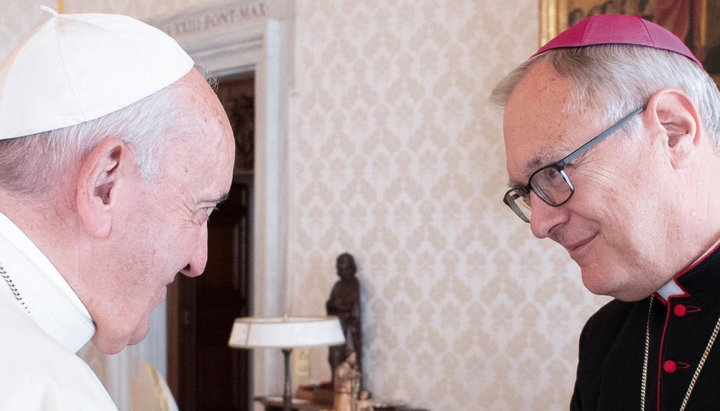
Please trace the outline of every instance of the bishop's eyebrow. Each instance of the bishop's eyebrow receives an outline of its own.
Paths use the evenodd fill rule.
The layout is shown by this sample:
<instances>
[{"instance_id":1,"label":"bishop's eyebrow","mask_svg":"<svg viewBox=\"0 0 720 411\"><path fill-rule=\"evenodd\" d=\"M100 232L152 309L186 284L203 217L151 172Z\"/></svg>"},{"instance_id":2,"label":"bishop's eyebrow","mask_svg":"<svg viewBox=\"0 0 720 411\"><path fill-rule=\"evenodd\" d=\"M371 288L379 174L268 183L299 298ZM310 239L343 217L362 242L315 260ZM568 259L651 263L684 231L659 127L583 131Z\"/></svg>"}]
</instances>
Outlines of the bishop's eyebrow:
<instances>
[{"instance_id":1,"label":"bishop's eyebrow","mask_svg":"<svg viewBox=\"0 0 720 411\"><path fill-rule=\"evenodd\" d=\"M548 159L553 157L550 155L537 155L530 160L526 165L523 171L523 175L526 181L517 181L510 179L508 181L508 187L514 188L523 187L527 185L529 177L536 171L541 167L546 165L550 163Z\"/></svg>"},{"instance_id":2,"label":"bishop's eyebrow","mask_svg":"<svg viewBox=\"0 0 720 411\"><path fill-rule=\"evenodd\" d=\"M529 176L540 168L550 163L548 159L552 156L546 155L539 155L534 157L527 163L523 174Z\"/></svg>"}]
</instances>

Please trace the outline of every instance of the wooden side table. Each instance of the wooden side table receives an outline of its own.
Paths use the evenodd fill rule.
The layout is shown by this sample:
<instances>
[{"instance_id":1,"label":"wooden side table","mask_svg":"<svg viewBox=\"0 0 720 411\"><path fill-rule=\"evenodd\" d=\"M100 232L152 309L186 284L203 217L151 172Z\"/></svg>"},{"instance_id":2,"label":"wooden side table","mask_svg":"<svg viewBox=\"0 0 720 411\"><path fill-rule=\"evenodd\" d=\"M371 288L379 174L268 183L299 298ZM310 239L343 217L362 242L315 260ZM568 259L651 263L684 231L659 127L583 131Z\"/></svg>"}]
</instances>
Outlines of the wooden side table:
<instances>
[{"instance_id":1,"label":"wooden side table","mask_svg":"<svg viewBox=\"0 0 720 411\"><path fill-rule=\"evenodd\" d=\"M325 404L315 403L309 400L293 398L292 401L291 407L293 411L311 411L332 410L332 404ZM282 411L283 405L282 397L278 396L277 397L267 396L256 396L254 400L264 405L266 411Z\"/></svg>"},{"instance_id":2,"label":"wooden side table","mask_svg":"<svg viewBox=\"0 0 720 411\"><path fill-rule=\"evenodd\" d=\"M323 411L325 410L332 411L333 407L333 403L319 403L308 400L293 398L291 407L293 411ZM264 405L266 411L282 411L283 405L282 397L278 396L274 397L264 396L256 396L254 400ZM416 408L406 405L383 408L378 407L377 410L408 411L430 411L426 409Z\"/></svg>"}]
</instances>

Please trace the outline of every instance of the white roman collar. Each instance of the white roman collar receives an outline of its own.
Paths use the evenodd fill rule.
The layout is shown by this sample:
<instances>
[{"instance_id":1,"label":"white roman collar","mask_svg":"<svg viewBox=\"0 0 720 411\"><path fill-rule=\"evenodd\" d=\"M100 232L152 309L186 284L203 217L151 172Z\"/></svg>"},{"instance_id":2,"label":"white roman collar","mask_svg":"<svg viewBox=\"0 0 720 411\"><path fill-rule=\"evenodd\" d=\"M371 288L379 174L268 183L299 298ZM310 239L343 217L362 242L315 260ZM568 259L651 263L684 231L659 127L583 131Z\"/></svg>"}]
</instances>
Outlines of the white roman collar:
<instances>
[{"instance_id":1,"label":"white roman collar","mask_svg":"<svg viewBox=\"0 0 720 411\"><path fill-rule=\"evenodd\" d=\"M674 278L660 288L657 292L658 295L664 299L662 300L668 301L669 298L675 296L685 295L685 292L679 287Z\"/></svg>"},{"instance_id":2,"label":"white roman collar","mask_svg":"<svg viewBox=\"0 0 720 411\"><path fill-rule=\"evenodd\" d=\"M69 350L75 353L92 338L96 331L89 313L78 297L59 272L38 248L8 217L0 212L0 262L5 268L31 312L32 319L48 334ZM9 288L1 280L0 288ZM18 303L18 309L22 308Z\"/></svg>"},{"instance_id":3,"label":"white roman collar","mask_svg":"<svg viewBox=\"0 0 720 411\"><path fill-rule=\"evenodd\" d=\"M676 275L660 288L656 293L666 301L671 297L685 295L685 291L680 288L676 281ZM697 264L705 258L710 254L717 249L718 245L720 245L720 240L718 240L710 247L699 257L694 261L687 267L692 267Z\"/></svg>"}]
</instances>

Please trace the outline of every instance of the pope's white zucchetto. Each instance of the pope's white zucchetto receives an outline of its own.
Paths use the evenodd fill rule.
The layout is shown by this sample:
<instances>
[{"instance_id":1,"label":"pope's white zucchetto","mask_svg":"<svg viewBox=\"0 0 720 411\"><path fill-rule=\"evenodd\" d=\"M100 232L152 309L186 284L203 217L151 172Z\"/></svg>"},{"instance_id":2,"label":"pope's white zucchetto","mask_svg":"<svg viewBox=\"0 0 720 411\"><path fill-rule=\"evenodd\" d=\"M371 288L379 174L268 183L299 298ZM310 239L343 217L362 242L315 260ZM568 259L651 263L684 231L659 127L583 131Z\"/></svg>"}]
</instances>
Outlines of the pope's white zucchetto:
<instances>
[{"instance_id":1,"label":"pope's white zucchetto","mask_svg":"<svg viewBox=\"0 0 720 411\"><path fill-rule=\"evenodd\" d=\"M192 60L172 38L160 30L127 16L108 14L61 14L53 17L38 28L14 50L0 66L0 140L9 139L67 127L96 119L128 106L179 80L191 70L194 64Z\"/></svg>"}]
</instances>

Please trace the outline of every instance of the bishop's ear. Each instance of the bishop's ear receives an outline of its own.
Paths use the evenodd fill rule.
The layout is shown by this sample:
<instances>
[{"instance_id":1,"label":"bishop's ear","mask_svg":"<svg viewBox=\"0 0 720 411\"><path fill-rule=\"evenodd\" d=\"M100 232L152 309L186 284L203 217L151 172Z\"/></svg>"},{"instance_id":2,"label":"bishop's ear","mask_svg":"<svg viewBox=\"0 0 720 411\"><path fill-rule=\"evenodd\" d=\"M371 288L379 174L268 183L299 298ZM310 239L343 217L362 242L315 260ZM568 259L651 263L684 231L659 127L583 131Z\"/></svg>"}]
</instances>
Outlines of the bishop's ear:
<instances>
[{"instance_id":1,"label":"bishop's ear","mask_svg":"<svg viewBox=\"0 0 720 411\"><path fill-rule=\"evenodd\" d=\"M672 166L676 169L683 168L693 156L701 142L701 118L698 110L687 94L677 89L666 88L658 91L650 99L646 110L650 117L649 121L655 123L653 129L660 129L658 134L662 139L663 144L669 155Z\"/></svg>"},{"instance_id":2,"label":"bishop's ear","mask_svg":"<svg viewBox=\"0 0 720 411\"><path fill-rule=\"evenodd\" d=\"M88 233L93 237L104 238L110 234L112 223L113 210L117 207L121 171L130 165L131 161L127 145L119 139L108 139L96 146L82 163L78 172L76 202L79 215Z\"/></svg>"}]
</instances>

